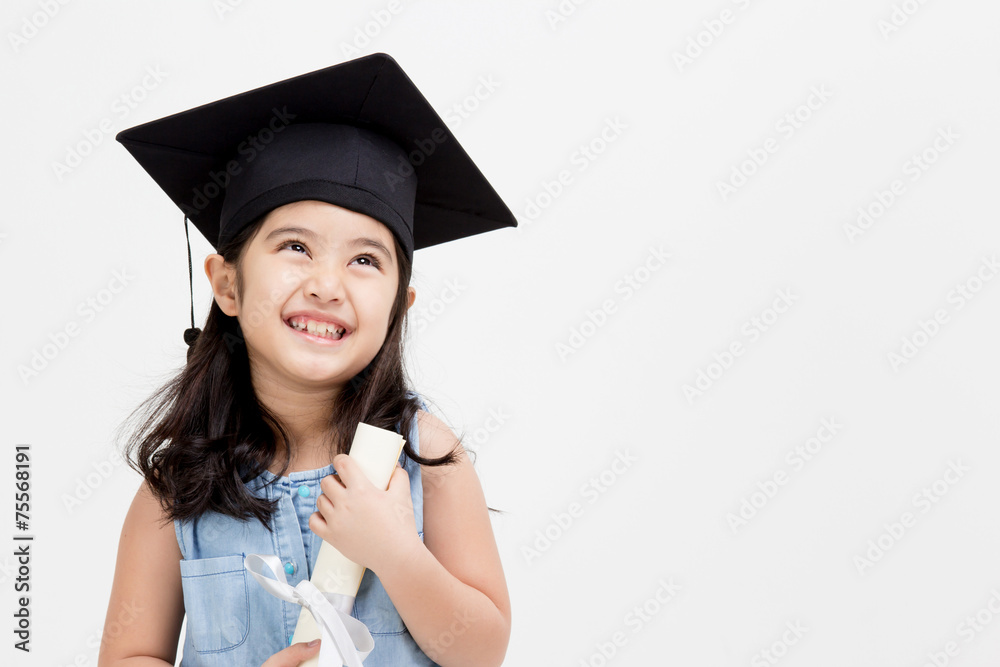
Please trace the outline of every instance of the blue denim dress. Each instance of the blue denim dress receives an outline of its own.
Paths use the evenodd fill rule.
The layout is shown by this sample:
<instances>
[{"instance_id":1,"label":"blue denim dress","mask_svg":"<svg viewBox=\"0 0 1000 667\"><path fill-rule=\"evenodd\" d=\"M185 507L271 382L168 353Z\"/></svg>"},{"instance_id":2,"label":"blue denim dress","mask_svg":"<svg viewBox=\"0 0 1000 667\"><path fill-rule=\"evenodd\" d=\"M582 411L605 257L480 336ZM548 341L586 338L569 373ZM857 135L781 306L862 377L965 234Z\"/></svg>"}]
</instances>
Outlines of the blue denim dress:
<instances>
[{"instance_id":1,"label":"blue denim dress","mask_svg":"<svg viewBox=\"0 0 1000 667\"><path fill-rule=\"evenodd\" d=\"M336 472L332 464L318 470L300 471L278 478L267 470L246 485L255 496L280 500L269 524L274 532L268 532L256 518L245 522L211 511L195 519L173 522L183 560L180 564L184 603L187 619L181 667L258 667L276 652L288 646L302 607L276 598L261 587L243 567L246 554L275 554L283 563L288 584L293 586L310 577L322 540L308 528L308 519L315 510L322 477ZM435 663L417 646L376 575L366 568L351 615L366 624L374 640L374 648L364 661L366 667L417 665L434 667ZM401 452L400 461L409 475L417 535L423 538L421 467ZM415 417L404 436L415 452L419 453L418 430ZM425 411L427 406L419 396L412 393Z\"/></svg>"}]
</instances>

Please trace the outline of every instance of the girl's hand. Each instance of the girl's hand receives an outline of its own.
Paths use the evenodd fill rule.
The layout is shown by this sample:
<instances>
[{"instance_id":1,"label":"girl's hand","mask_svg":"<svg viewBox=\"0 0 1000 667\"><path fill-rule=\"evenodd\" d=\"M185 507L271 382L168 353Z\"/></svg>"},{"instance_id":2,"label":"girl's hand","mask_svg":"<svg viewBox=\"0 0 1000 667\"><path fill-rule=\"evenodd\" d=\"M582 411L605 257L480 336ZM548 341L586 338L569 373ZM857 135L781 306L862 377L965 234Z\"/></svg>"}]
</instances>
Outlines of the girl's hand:
<instances>
[{"instance_id":1,"label":"girl's hand","mask_svg":"<svg viewBox=\"0 0 1000 667\"><path fill-rule=\"evenodd\" d=\"M318 654L320 646L320 640L314 640L308 643L302 642L291 645L268 658L261 667L297 667L306 660L313 657Z\"/></svg>"},{"instance_id":2,"label":"girl's hand","mask_svg":"<svg viewBox=\"0 0 1000 667\"><path fill-rule=\"evenodd\" d=\"M309 518L309 529L332 545L346 557L378 574L406 559L421 542L416 530L408 473L397 464L387 490L377 489L367 478L364 473L347 454L339 454L332 460L339 474L326 476L321 482L322 493L317 499L317 511Z\"/></svg>"}]
</instances>

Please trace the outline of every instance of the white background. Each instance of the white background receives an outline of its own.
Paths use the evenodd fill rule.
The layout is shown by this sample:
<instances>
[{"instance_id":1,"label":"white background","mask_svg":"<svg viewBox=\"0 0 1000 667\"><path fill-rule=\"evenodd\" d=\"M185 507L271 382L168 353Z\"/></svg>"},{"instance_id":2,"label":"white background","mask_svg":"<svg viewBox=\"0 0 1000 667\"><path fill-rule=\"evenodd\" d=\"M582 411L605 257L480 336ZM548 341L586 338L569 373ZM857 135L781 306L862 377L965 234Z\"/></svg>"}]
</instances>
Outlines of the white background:
<instances>
[{"instance_id":1,"label":"white background","mask_svg":"<svg viewBox=\"0 0 1000 667\"><path fill-rule=\"evenodd\" d=\"M189 315L187 261L181 214L113 137L127 127L371 52L390 52L442 115L457 104L469 110L451 129L520 220L520 226L416 252L414 281L425 320L410 340L410 374L439 415L468 438L493 516L514 611L507 665L764 665L766 648L784 665L924 665L931 655L963 667L996 664L1000 640L1000 558L997 387L1000 282L990 267L1000 249L996 206L1000 5L985 0L937 1L584 2L556 23L557 2L472 3L417 1L336 3L246 0L228 12L210 2L68 2L46 18L38 0L4 3L2 160L6 210L0 224L0 268L4 303L0 489L1 663L37 666L95 665L122 521L140 479L115 455L114 430L135 406L183 364ZM32 445L32 654L13 651L13 447ZM197 323L208 311L210 292L200 265L212 247L192 228ZM803 466L787 456L816 436L824 419L840 425ZM90 153L61 177L54 167L80 146ZM849 235L861 206L881 215ZM116 295L106 291L117 270L133 277ZM84 317L79 304L109 296L95 317ZM459 296L442 307L449 280L463 286ZM148 68L165 73L156 85L141 87ZM670 255L665 263L647 265L652 247ZM369 43L345 52L367 27ZM703 392L685 395L704 371ZM770 311L782 291L792 305ZM914 521L888 532L909 511ZM719 185L743 183L724 197ZM641 288L623 290L628 274ZM743 353L725 359L734 341Z\"/></svg>"}]
</instances>

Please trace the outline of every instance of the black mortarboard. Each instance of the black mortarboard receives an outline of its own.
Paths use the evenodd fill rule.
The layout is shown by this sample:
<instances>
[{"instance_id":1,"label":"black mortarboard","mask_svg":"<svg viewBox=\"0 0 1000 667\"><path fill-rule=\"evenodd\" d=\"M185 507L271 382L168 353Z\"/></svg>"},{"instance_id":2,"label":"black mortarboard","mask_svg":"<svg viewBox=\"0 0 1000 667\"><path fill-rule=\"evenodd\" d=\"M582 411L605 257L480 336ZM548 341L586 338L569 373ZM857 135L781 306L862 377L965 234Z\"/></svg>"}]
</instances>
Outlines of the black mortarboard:
<instances>
[{"instance_id":1,"label":"black mortarboard","mask_svg":"<svg viewBox=\"0 0 1000 667\"><path fill-rule=\"evenodd\" d=\"M516 227L516 219L439 116L391 56L377 53L248 91L122 131L116 137L185 214L216 249L257 217L283 204L306 199L325 201L366 214L389 226L409 259L417 249L505 227Z\"/></svg>"}]
</instances>

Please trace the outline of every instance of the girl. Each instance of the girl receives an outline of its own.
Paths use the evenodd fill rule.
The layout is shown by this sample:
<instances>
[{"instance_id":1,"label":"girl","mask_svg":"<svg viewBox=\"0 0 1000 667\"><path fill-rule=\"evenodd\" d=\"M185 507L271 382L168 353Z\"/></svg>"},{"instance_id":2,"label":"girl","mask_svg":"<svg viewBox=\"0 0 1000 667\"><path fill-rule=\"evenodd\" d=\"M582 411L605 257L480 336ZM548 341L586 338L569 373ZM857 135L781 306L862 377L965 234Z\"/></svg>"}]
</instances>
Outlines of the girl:
<instances>
[{"instance_id":1,"label":"girl","mask_svg":"<svg viewBox=\"0 0 1000 667\"><path fill-rule=\"evenodd\" d=\"M188 329L188 364L146 403L146 418L128 445L129 463L145 477L124 520L107 618L116 620L125 609L135 621L103 637L98 667L174 664L182 621L187 616L182 666L290 667L318 654L317 643L288 645L301 607L272 597L244 570L244 556L253 553L278 555L290 586L310 577L322 539L366 569L352 612L371 632L376 644L365 665L500 665L510 633L510 602L480 482L456 436L407 385L402 362L405 316L416 295L409 283L413 249L515 224L512 215L412 83L388 55L376 54L189 110L120 133L122 142L218 250L203 263L215 297L202 332ZM345 454L360 421L399 432L407 441L387 491L376 489Z\"/></svg>"}]
</instances>

